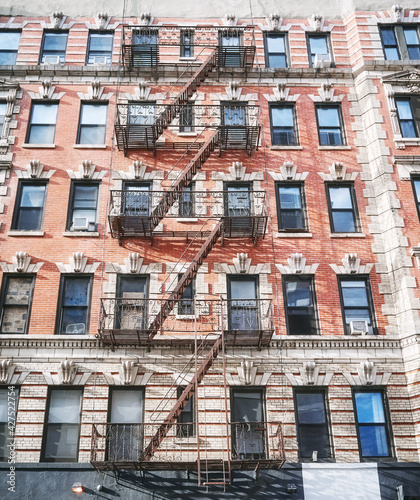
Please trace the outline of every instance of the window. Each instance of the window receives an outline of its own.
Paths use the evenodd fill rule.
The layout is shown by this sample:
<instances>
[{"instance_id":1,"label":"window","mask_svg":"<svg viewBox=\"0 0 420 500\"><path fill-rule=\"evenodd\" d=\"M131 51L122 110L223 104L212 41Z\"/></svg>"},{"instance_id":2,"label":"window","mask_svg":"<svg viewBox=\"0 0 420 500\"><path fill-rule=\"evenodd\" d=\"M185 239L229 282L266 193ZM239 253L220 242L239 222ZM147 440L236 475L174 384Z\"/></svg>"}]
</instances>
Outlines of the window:
<instances>
[{"instance_id":1,"label":"window","mask_svg":"<svg viewBox=\"0 0 420 500\"><path fill-rule=\"evenodd\" d=\"M343 233L360 232L360 223L358 215L357 204L353 184L326 184L327 198L329 209L331 232Z\"/></svg>"},{"instance_id":2,"label":"window","mask_svg":"<svg viewBox=\"0 0 420 500\"><path fill-rule=\"evenodd\" d=\"M112 62L113 34L110 32L106 33L102 32L89 32L88 48L87 55L86 64L93 64L110 65Z\"/></svg>"},{"instance_id":3,"label":"window","mask_svg":"<svg viewBox=\"0 0 420 500\"><path fill-rule=\"evenodd\" d=\"M55 64L64 64L68 37L68 32L44 32L41 52L40 63Z\"/></svg>"},{"instance_id":4,"label":"window","mask_svg":"<svg viewBox=\"0 0 420 500\"><path fill-rule=\"evenodd\" d=\"M290 335L314 335L318 333L318 327L314 281L312 277L304 276L285 276L283 279L283 289L286 318L287 333Z\"/></svg>"},{"instance_id":5,"label":"window","mask_svg":"<svg viewBox=\"0 0 420 500\"><path fill-rule=\"evenodd\" d=\"M152 203L152 184L147 182L143 183L132 183L124 182L124 201L123 214L131 216L139 216L146 217L150 215Z\"/></svg>"},{"instance_id":6,"label":"window","mask_svg":"<svg viewBox=\"0 0 420 500\"><path fill-rule=\"evenodd\" d=\"M357 389L353 392L356 423L359 445L359 451L361 459L366 461L377 460L392 456L389 419L388 411L384 390L371 388L372 389Z\"/></svg>"},{"instance_id":7,"label":"window","mask_svg":"<svg viewBox=\"0 0 420 500\"><path fill-rule=\"evenodd\" d=\"M24 334L28 333L29 320L35 279L34 276L26 275L27 276L5 275L3 279L1 299L1 303L0 334Z\"/></svg>"},{"instance_id":8,"label":"window","mask_svg":"<svg viewBox=\"0 0 420 500\"><path fill-rule=\"evenodd\" d=\"M194 55L194 45L193 47L194 39L194 31L192 30L185 30L181 31L181 39L180 56L183 57L193 57Z\"/></svg>"},{"instance_id":9,"label":"window","mask_svg":"<svg viewBox=\"0 0 420 500\"><path fill-rule=\"evenodd\" d=\"M286 68L287 66L286 39L286 35L282 34L272 33L267 33L264 38L265 42L265 53L266 67L275 68Z\"/></svg>"},{"instance_id":10,"label":"window","mask_svg":"<svg viewBox=\"0 0 420 500\"><path fill-rule=\"evenodd\" d=\"M229 330L249 331L250 330L259 330L260 326L259 310L257 301L258 285L258 278L251 276L244 277L240 276L230 276L228 280L228 296Z\"/></svg>"},{"instance_id":11,"label":"window","mask_svg":"<svg viewBox=\"0 0 420 500\"><path fill-rule=\"evenodd\" d=\"M413 96L411 97L396 97L395 101L398 119L402 137L405 138L413 138L418 137L418 121L420 118L420 96Z\"/></svg>"},{"instance_id":12,"label":"window","mask_svg":"<svg viewBox=\"0 0 420 500\"><path fill-rule=\"evenodd\" d=\"M128 107L128 125L153 125L155 121L156 104L154 102L136 103L131 102Z\"/></svg>"},{"instance_id":13,"label":"window","mask_svg":"<svg viewBox=\"0 0 420 500\"><path fill-rule=\"evenodd\" d=\"M329 35L318 35L312 34L307 37L308 50L309 62L311 67L315 67L315 56L318 55L318 57L328 61L332 61L329 45Z\"/></svg>"},{"instance_id":14,"label":"window","mask_svg":"<svg viewBox=\"0 0 420 500\"><path fill-rule=\"evenodd\" d=\"M356 277L338 277L342 311L345 333L350 334L353 332L358 333L366 327L368 334L377 334L374 315L373 303L370 286L369 278L358 276Z\"/></svg>"},{"instance_id":15,"label":"window","mask_svg":"<svg viewBox=\"0 0 420 500\"><path fill-rule=\"evenodd\" d=\"M406 59L415 60L420 60L420 46L418 28L417 26L409 25L404 26L400 25L393 26L386 26L380 27L380 31L385 58L387 60L402 60Z\"/></svg>"},{"instance_id":16,"label":"window","mask_svg":"<svg viewBox=\"0 0 420 500\"><path fill-rule=\"evenodd\" d=\"M420 177L412 177L411 179L412 181L412 185L415 197L417 211L420 219Z\"/></svg>"},{"instance_id":17,"label":"window","mask_svg":"<svg viewBox=\"0 0 420 500\"><path fill-rule=\"evenodd\" d=\"M156 66L159 58L158 49L158 30L145 28L144 29L134 30L132 34L131 60L132 66Z\"/></svg>"},{"instance_id":18,"label":"window","mask_svg":"<svg viewBox=\"0 0 420 500\"><path fill-rule=\"evenodd\" d=\"M263 390L255 389L234 389L231 393L231 420L232 452L233 458L241 460L255 460L267 458L266 451L266 440L267 436L265 419L264 396Z\"/></svg>"},{"instance_id":19,"label":"window","mask_svg":"<svg viewBox=\"0 0 420 500\"><path fill-rule=\"evenodd\" d=\"M27 143L34 144L54 144L55 133L58 108L58 103L33 103L32 106L30 119L28 127L27 138Z\"/></svg>"},{"instance_id":20,"label":"window","mask_svg":"<svg viewBox=\"0 0 420 500\"><path fill-rule=\"evenodd\" d=\"M110 388L110 402L108 418L110 428L107 436L106 461L140 461L143 449L143 436L144 392L143 388Z\"/></svg>"},{"instance_id":21,"label":"window","mask_svg":"<svg viewBox=\"0 0 420 500\"><path fill-rule=\"evenodd\" d=\"M24 230L28 231L35 230L41 230L43 221L45 201L47 188L47 182L34 182L20 181L18 188L12 224L12 229L17 230Z\"/></svg>"},{"instance_id":22,"label":"window","mask_svg":"<svg viewBox=\"0 0 420 500\"><path fill-rule=\"evenodd\" d=\"M80 182L73 182L71 188L69 210L67 224L67 229L71 231L84 231L93 232L97 230L97 212L99 189L99 183L93 182L86 183Z\"/></svg>"},{"instance_id":23,"label":"window","mask_svg":"<svg viewBox=\"0 0 420 500\"><path fill-rule=\"evenodd\" d=\"M326 402L326 391L314 389L306 390L299 390L295 392L295 408L299 457L304 460L312 460L313 452L317 452L317 459L326 459L331 458L330 432Z\"/></svg>"},{"instance_id":24,"label":"window","mask_svg":"<svg viewBox=\"0 0 420 500\"><path fill-rule=\"evenodd\" d=\"M74 276L66 275L61 278L57 323L57 334L70 334L77 335L86 334L88 329L91 295L92 277L85 275L78 275Z\"/></svg>"},{"instance_id":25,"label":"window","mask_svg":"<svg viewBox=\"0 0 420 500\"><path fill-rule=\"evenodd\" d=\"M293 146L299 144L297 129L297 124L294 105L276 105L270 107L271 133L272 145Z\"/></svg>"},{"instance_id":26,"label":"window","mask_svg":"<svg viewBox=\"0 0 420 500\"><path fill-rule=\"evenodd\" d=\"M188 285L182 294L179 302L178 309L178 315L194 315L194 307L195 285L195 279L193 279ZM178 282L182 278L183 274L178 274Z\"/></svg>"},{"instance_id":27,"label":"window","mask_svg":"<svg viewBox=\"0 0 420 500\"><path fill-rule=\"evenodd\" d=\"M12 386L2 386L0 389L0 462L7 462L11 454L11 449L10 445L14 439L14 433L16 421L18 400L19 398L19 388Z\"/></svg>"},{"instance_id":28,"label":"window","mask_svg":"<svg viewBox=\"0 0 420 500\"><path fill-rule=\"evenodd\" d=\"M6 102L4 102L0 101L0 138L2 135L2 131L6 113L7 106Z\"/></svg>"},{"instance_id":29,"label":"window","mask_svg":"<svg viewBox=\"0 0 420 500\"><path fill-rule=\"evenodd\" d=\"M278 214L278 220L279 230L292 231L303 231L307 230L304 191L304 187L302 183L288 183L277 183L276 187Z\"/></svg>"},{"instance_id":30,"label":"window","mask_svg":"<svg viewBox=\"0 0 420 500\"><path fill-rule=\"evenodd\" d=\"M41 461L48 462L77 462L78 456L80 429L82 389L70 388L62 389L50 388L45 418L41 456Z\"/></svg>"},{"instance_id":31,"label":"window","mask_svg":"<svg viewBox=\"0 0 420 500\"><path fill-rule=\"evenodd\" d=\"M316 108L317 121L318 125L319 142L321 146L336 146L345 144L344 129L339 106L327 105L318 105Z\"/></svg>"},{"instance_id":32,"label":"window","mask_svg":"<svg viewBox=\"0 0 420 500\"><path fill-rule=\"evenodd\" d=\"M17 56L21 33L16 31L0 31L0 65L15 65Z\"/></svg>"},{"instance_id":33,"label":"window","mask_svg":"<svg viewBox=\"0 0 420 500\"><path fill-rule=\"evenodd\" d=\"M252 183L235 182L225 184L224 199L224 209L230 234L235 234L238 236L248 234L252 229L253 222L251 208L251 195Z\"/></svg>"},{"instance_id":34,"label":"window","mask_svg":"<svg viewBox=\"0 0 420 500\"><path fill-rule=\"evenodd\" d=\"M219 65L222 67L240 67L243 60L243 56L241 56L241 49L242 41L241 32L237 30L231 29L233 30L224 30L219 32Z\"/></svg>"},{"instance_id":35,"label":"window","mask_svg":"<svg viewBox=\"0 0 420 500\"><path fill-rule=\"evenodd\" d=\"M140 330L145 328L147 307L145 299L147 298L148 280L146 276L134 276L118 275L117 295L115 315L115 328L126 330Z\"/></svg>"},{"instance_id":36,"label":"window","mask_svg":"<svg viewBox=\"0 0 420 500\"><path fill-rule=\"evenodd\" d=\"M179 216L182 217L190 218L195 216L195 209L194 205L195 201L195 195L194 191L195 185L193 182L184 188L184 189L180 198L179 205Z\"/></svg>"},{"instance_id":37,"label":"window","mask_svg":"<svg viewBox=\"0 0 420 500\"><path fill-rule=\"evenodd\" d=\"M195 436L195 397L194 392L177 418L177 438L187 438ZM186 387L177 387L177 399L181 396L185 388Z\"/></svg>"},{"instance_id":38,"label":"window","mask_svg":"<svg viewBox=\"0 0 420 500\"><path fill-rule=\"evenodd\" d=\"M106 103L94 104L82 103L81 108L78 134L77 143L80 144L105 144L106 126L108 104Z\"/></svg>"},{"instance_id":39,"label":"window","mask_svg":"<svg viewBox=\"0 0 420 500\"><path fill-rule=\"evenodd\" d=\"M179 115L179 131L183 133L194 132L194 108L192 105L188 105L183 107Z\"/></svg>"}]
</instances>

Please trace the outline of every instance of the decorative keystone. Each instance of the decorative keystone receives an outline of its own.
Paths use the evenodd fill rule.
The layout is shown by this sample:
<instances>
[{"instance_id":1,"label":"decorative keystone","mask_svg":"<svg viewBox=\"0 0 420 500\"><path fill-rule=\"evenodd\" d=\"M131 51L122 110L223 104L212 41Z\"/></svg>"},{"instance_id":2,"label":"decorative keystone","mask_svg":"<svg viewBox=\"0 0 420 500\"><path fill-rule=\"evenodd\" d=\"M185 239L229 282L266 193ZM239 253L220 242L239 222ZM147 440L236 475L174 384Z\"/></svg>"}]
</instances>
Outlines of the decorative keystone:
<instances>
[{"instance_id":1,"label":"decorative keystone","mask_svg":"<svg viewBox=\"0 0 420 500\"><path fill-rule=\"evenodd\" d=\"M313 361L308 362L304 363L305 375L306 384L309 385L314 385L315 383L315 373L316 363Z\"/></svg>"},{"instance_id":2,"label":"decorative keystone","mask_svg":"<svg viewBox=\"0 0 420 500\"><path fill-rule=\"evenodd\" d=\"M97 15L96 20L96 24L97 22L98 29L105 29L108 23L109 19L108 14L104 12L99 12Z\"/></svg>"},{"instance_id":3,"label":"decorative keystone","mask_svg":"<svg viewBox=\"0 0 420 500\"><path fill-rule=\"evenodd\" d=\"M293 273L299 274L303 272L305 267L306 259L304 258L303 257L301 253L293 253L288 259L288 263L290 268Z\"/></svg>"},{"instance_id":4,"label":"decorative keystone","mask_svg":"<svg viewBox=\"0 0 420 500\"><path fill-rule=\"evenodd\" d=\"M93 176L95 170L95 166L92 162L91 160L83 160L80 166L79 167L80 175L85 179L91 179Z\"/></svg>"},{"instance_id":5,"label":"decorative keystone","mask_svg":"<svg viewBox=\"0 0 420 500\"><path fill-rule=\"evenodd\" d=\"M238 253L237 256L239 263L239 267L240 273L246 273L246 267L248 258L248 254L246 253Z\"/></svg>"},{"instance_id":6,"label":"decorative keystone","mask_svg":"<svg viewBox=\"0 0 420 500\"><path fill-rule=\"evenodd\" d=\"M241 383L246 385L250 385L254 383L256 375L257 370L253 362L248 360L244 360L243 362L242 360L240 367L238 367L238 375Z\"/></svg>"},{"instance_id":7,"label":"decorative keystone","mask_svg":"<svg viewBox=\"0 0 420 500\"><path fill-rule=\"evenodd\" d=\"M271 13L269 17L271 25L271 29L275 31L278 30L280 22L280 15L275 13Z\"/></svg>"},{"instance_id":8,"label":"decorative keystone","mask_svg":"<svg viewBox=\"0 0 420 500\"><path fill-rule=\"evenodd\" d=\"M59 372L59 377L61 381L61 383L65 385L69 385L73 383L76 373L76 367L74 361L70 360L65 360L60 363Z\"/></svg>"},{"instance_id":9,"label":"decorative keystone","mask_svg":"<svg viewBox=\"0 0 420 500\"><path fill-rule=\"evenodd\" d=\"M334 162L332 165L332 169L334 173L335 178L338 180L343 180L345 171L344 170L344 166L342 162Z\"/></svg>"},{"instance_id":10,"label":"decorative keystone","mask_svg":"<svg viewBox=\"0 0 420 500\"><path fill-rule=\"evenodd\" d=\"M228 85L228 89L227 90L229 95L232 100L238 100L240 95L238 84L236 81L230 81Z\"/></svg>"},{"instance_id":11,"label":"decorative keystone","mask_svg":"<svg viewBox=\"0 0 420 500\"><path fill-rule=\"evenodd\" d=\"M139 253L133 252L134 253L130 253L128 258L129 262L129 269L130 273L138 273L141 262Z\"/></svg>"},{"instance_id":12,"label":"decorative keystone","mask_svg":"<svg viewBox=\"0 0 420 500\"><path fill-rule=\"evenodd\" d=\"M142 12L140 16L140 23L143 25L149 25L151 21L151 13Z\"/></svg>"},{"instance_id":13,"label":"decorative keystone","mask_svg":"<svg viewBox=\"0 0 420 500\"><path fill-rule=\"evenodd\" d=\"M138 84L139 90L139 98L142 99L147 99L150 92L150 90L146 81L145 80L141 80Z\"/></svg>"},{"instance_id":14,"label":"decorative keystone","mask_svg":"<svg viewBox=\"0 0 420 500\"><path fill-rule=\"evenodd\" d=\"M70 259L70 263L75 273L79 273L83 272L84 269L88 258L84 257L84 252L74 252L71 258Z\"/></svg>"},{"instance_id":15,"label":"decorative keystone","mask_svg":"<svg viewBox=\"0 0 420 500\"><path fill-rule=\"evenodd\" d=\"M323 18L322 14L320 14L314 13L311 18L311 24L315 31L320 31L321 29Z\"/></svg>"},{"instance_id":16,"label":"decorative keystone","mask_svg":"<svg viewBox=\"0 0 420 500\"><path fill-rule=\"evenodd\" d=\"M10 359L5 359L0 361L0 384L7 384L9 381L10 376L10 372L15 370L11 370L12 366L12 360Z\"/></svg>"},{"instance_id":17,"label":"decorative keystone","mask_svg":"<svg viewBox=\"0 0 420 500\"><path fill-rule=\"evenodd\" d=\"M92 99L99 99L102 92L101 91L101 83L99 80L95 80L91 82L91 87L90 92Z\"/></svg>"},{"instance_id":18,"label":"decorative keystone","mask_svg":"<svg viewBox=\"0 0 420 500\"><path fill-rule=\"evenodd\" d=\"M40 178L41 174L43 170L43 166L39 159L32 159L27 166L27 170L29 175L32 179Z\"/></svg>"},{"instance_id":19,"label":"decorative keystone","mask_svg":"<svg viewBox=\"0 0 420 500\"><path fill-rule=\"evenodd\" d=\"M376 377L376 369L373 362L369 361L364 361L366 362L361 362L358 372L361 380L364 385L373 385Z\"/></svg>"},{"instance_id":20,"label":"decorative keystone","mask_svg":"<svg viewBox=\"0 0 420 500\"><path fill-rule=\"evenodd\" d=\"M235 175L235 179L239 181L242 177L243 163L241 162L233 162L233 167Z\"/></svg>"},{"instance_id":21,"label":"decorative keystone","mask_svg":"<svg viewBox=\"0 0 420 500\"><path fill-rule=\"evenodd\" d=\"M395 22L400 23L398 22L402 22L403 18L404 10L402 5L397 4L392 6L391 10L393 14Z\"/></svg>"},{"instance_id":22,"label":"decorative keystone","mask_svg":"<svg viewBox=\"0 0 420 500\"><path fill-rule=\"evenodd\" d=\"M61 26L64 16L63 12L53 12L51 17L52 19L52 25L53 29L59 29Z\"/></svg>"},{"instance_id":23,"label":"decorative keystone","mask_svg":"<svg viewBox=\"0 0 420 500\"><path fill-rule=\"evenodd\" d=\"M139 160L135 160L130 167L130 171L132 175L135 179L143 179L145 174L146 169L146 165L141 161Z\"/></svg>"},{"instance_id":24,"label":"decorative keystone","mask_svg":"<svg viewBox=\"0 0 420 500\"><path fill-rule=\"evenodd\" d=\"M138 367L133 360L126 360L121 363L119 373L120 371L120 380L122 385L132 385L134 382L138 372Z\"/></svg>"},{"instance_id":25,"label":"decorative keystone","mask_svg":"<svg viewBox=\"0 0 420 500\"><path fill-rule=\"evenodd\" d=\"M29 264L31 259L28 255L28 253L23 251L18 251L20 252L16 252L16 263L15 270L18 272L22 272L26 270Z\"/></svg>"},{"instance_id":26,"label":"decorative keystone","mask_svg":"<svg viewBox=\"0 0 420 500\"><path fill-rule=\"evenodd\" d=\"M349 253L351 254L346 254L342 261L345 270L351 274L353 274L357 273L360 266L360 258L359 260L356 253Z\"/></svg>"},{"instance_id":27,"label":"decorative keystone","mask_svg":"<svg viewBox=\"0 0 420 500\"><path fill-rule=\"evenodd\" d=\"M286 173L286 179L288 180L292 180L294 177L294 163L290 161L285 161L283 165L284 168Z\"/></svg>"},{"instance_id":28,"label":"decorative keystone","mask_svg":"<svg viewBox=\"0 0 420 500\"><path fill-rule=\"evenodd\" d=\"M235 14L230 13L226 13L224 18L225 24L225 25L229 26L233 26L235 25L235 21L236 17Z\"/></svg>"},{"instance_id":29,"label":"decorative keystone","mask_svg":"<svg viewBox=\"0 0 420 500\"><path fill-rule=\"evenodd\" d=\"M41 81L40 94L41 94L43 99L46 99L51 98L54 91L54 87L52 86L52 82L50 79L46 79Z\"/></svg>"}]
</instances>

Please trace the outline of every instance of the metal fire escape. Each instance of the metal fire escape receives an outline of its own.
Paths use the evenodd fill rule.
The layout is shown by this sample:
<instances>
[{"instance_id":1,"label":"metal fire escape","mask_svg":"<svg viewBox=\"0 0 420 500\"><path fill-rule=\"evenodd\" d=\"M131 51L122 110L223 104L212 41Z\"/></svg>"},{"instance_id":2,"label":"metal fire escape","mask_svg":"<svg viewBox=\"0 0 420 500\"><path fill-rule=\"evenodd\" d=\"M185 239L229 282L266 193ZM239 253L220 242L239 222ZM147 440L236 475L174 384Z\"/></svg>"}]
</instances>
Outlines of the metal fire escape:
<instances>
[{"instance_id":1,"label":"metal fire escape","mask_svg":"<svg viewBox=\"0 0 420 500\"><path fill-rule=\"evenodd\" d=\"M244 134L242 128L231 135L228 126L221 126L211 131L194 156L183 169L177 178L162 196L149 215L136 218L130 228L131 234L152 237L157 227L175 204L180 201L184 191L215 149L246 149L250 152L258 146L259 124ZM170 104L166 105L153 124L132 130L127 117L125 124L117 123L115 127L118 145L126 154L128 149L136 147L151 148L156 153L157 140L188 104L191 97L212 70L221 64L221 54L220 47L215 47ZM150 322L146 318L146 323L135 333L139 343L150 346L173 310L178 304L184 292L193 279L202 264L221 236L232 236L232 217L222 212L218 217L209 217L217 222L211 230L201 234L204 240L184 273L169 296L158 304ZM206 344L208 352L201 360L192 379L186 386L163 421L154 432L149 442L137 456L135 462L137 468L144 468L152 459L171 429L176 424L177 419L221 351L224 347L225 338L230 339L233 346L237 335L226 336L222 335L210 336ZM102 306L101 323L99 331L104 344L119 345L126 345L133 342L133 336L128 340L121 340L113 325L118 309L118 302L110 304L103 298ZM258 335L244 336L245 345L267 345L273 333L270 301L265 315L268 319ZM112 236L117 237L121 244L121 238L129 235L124 231L128 223L122 209L122 194L116 210L109 217ZM255 241L264 235L267 217L264 209L252 224L245 218L246 233ZM97 458L99 431L95 429L93 439L93 457L92 462L96 467L101 468ZM133 306L136 311L150 309L145 300L135 299ZM223 305L217 310L222 324L224 320ZM206 307L211 308L213 304L207 303ZM277 465L281 466L283 462L279 460ZM257 301L253 303L254 309Z\"/></svg>"}]
</instances>

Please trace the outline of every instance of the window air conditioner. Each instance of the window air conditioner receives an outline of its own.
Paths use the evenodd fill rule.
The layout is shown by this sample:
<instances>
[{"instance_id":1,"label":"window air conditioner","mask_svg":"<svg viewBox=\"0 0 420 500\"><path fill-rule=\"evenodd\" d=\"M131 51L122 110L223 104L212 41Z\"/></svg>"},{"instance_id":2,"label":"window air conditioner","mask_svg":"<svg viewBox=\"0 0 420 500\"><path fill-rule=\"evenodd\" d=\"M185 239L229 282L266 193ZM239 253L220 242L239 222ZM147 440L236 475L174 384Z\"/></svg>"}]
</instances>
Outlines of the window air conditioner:
<instances>
[{"instance_id":1,"label":"window air conditioner","mask_svg":"<svg viewBox=\"0 0 420 500\"><path fill-rule=\"evenodd\" d=\"M354 321L350 321L350 334L353 335L363 335L368 333L368 322L364 320L352 320Z\"/></svg>"},{"instance_id":2,"label":"window air conditioner","mask_svg":"<svg viewBox=\"0 0 420 500\"><path fill-rule=\"evenodd\" d=\"M83 323L74 323L76 324L71 324L67 325L66 330L66 334L84 334L85 332L85 324Z\"/></svg>"},{"instance_id":3,"label":"window air conditioner","mask_svg":"<svg viewBox=\"0 0 420 500\"><path fill-rule=\"evenodd\" d=\"M87 231L89 228L89 222L88 218L84 217L75 217L73 220L71 230L74 231Z\"/></svg>"},{"instance_id":4,"label":"window air conditioner","mask_svg":"<svg viewBox=\"0 0 420 500\"><path fill-rule=\"evenodd\" d=\"M107 63L107 56L94 56L93 59L93 64L96 65L106 65Z\"/></svg>"},{"instance_id":5,"label":"window air conditioner","mask_svg":"<svg viewBox=\"0 0 420 500\"><path fill-rule=\"evenodd\" d=\"M317 53L319 54L315 54L314 63L314 67L317 68L327 68L331 67L332 62L331 59L331 55L327 53Z\"/></svg>"},{"instance_id":6,"label":"window air conditioner","mask_svg":"<svg viewBox=\"0 0 420 500\"><path fill-rule=\"evenodd\" d=\"M57 55L47 55L43 57L43 62L44 64L59 65L60 63L60 57Z\"/></svg>"}]
</instances>

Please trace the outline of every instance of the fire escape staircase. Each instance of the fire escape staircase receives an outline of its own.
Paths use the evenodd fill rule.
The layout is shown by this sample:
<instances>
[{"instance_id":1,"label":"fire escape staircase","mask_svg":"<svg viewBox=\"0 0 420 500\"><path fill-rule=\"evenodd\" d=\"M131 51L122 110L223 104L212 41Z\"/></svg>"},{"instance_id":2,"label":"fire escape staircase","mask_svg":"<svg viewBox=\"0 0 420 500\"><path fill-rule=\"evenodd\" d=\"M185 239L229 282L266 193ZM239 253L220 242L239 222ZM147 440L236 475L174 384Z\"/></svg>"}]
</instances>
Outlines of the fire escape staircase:
<instances>
[{"instance_id":1,"label":"fire escape staircase","mask_svg":"<svg viewBox=\"0 0 420 500\"><path fill-rule=\"evenodd\" d=\"M199 367L191 381L184 390L176 402L174 406L156 432L142 454L141 461L146 462L150 461L153 456L168 433L187 403L194 393L197 385L200 384L204 377L211 367L215 359L216 359L222 348L222 337L219 337L216 341Z\"/></svg>"}]
</instances>

